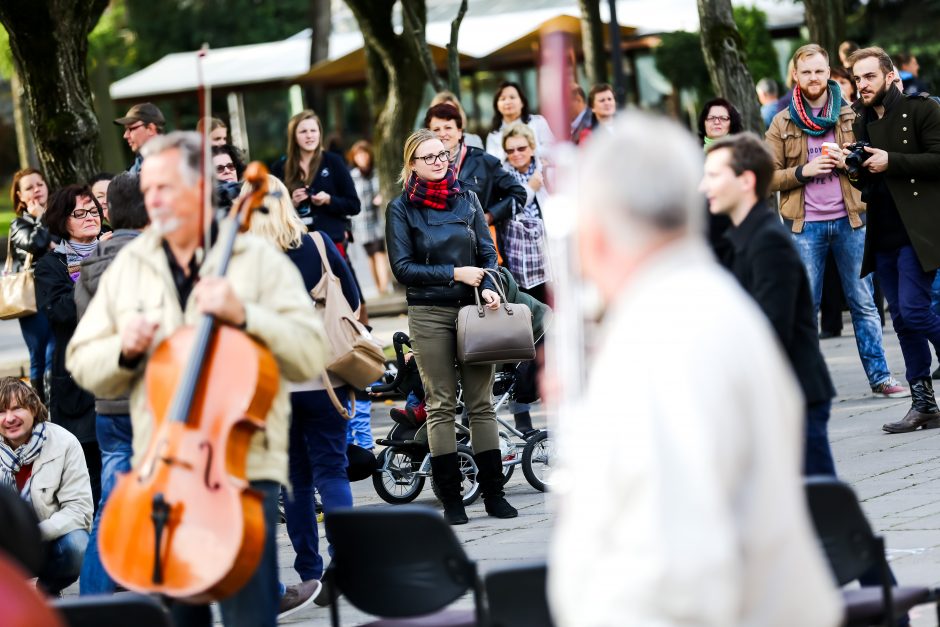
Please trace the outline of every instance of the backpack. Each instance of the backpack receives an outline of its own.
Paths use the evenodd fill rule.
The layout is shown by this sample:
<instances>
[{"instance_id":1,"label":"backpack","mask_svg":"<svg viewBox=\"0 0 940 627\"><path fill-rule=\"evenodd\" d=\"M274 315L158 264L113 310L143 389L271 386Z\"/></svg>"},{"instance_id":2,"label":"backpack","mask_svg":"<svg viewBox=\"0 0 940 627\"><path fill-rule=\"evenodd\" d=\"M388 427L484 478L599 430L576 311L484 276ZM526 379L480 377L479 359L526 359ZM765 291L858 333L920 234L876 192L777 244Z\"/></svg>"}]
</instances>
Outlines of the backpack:
<instances>
[{"instance_id":1,"label":"backpack","mask_svg":"<svg viewBox=\"0 0 940 627\"><path fill-rule=\"evenodd\" d=\"M363 389L382 377L385 371L385 356L381 346L357 319L343 293L340 279L333 273L329 263L323 239L319 232L312 232L311 236L317 247L323 268L321 279L310 292L316 304L316 309L320 313L329 343L329 360L325 370L356 389ZM336 397L325 373L326 388L336 408L344 418L349 418L348 412Z\"/></svg>"}]
</instances>

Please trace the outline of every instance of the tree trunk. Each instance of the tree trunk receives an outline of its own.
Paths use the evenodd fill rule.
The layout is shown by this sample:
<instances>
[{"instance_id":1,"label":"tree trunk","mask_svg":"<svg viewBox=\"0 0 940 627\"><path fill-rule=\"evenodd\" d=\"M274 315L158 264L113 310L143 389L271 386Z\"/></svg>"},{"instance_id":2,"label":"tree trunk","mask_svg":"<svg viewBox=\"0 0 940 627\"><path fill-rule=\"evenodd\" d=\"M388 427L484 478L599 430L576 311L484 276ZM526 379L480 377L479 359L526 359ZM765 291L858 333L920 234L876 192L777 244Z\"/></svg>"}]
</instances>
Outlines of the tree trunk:
<instances>
[{"instance_id":1,"label":"tree trunk","mask_svg":"<svg viewBox=\"0 0 940 627\"><path fill-rule=\"evenodd\" d=\"M818 44L828 52L831 59L836 61L835 65L838 65L838 47L845 37L845 8L843 0L804 0L805 16L810 42Z\"/></svg>"},{"instance_id":2,"label":"tree trunk","mask_svg":"<svg viewBox=\"0 0 940 627\"><path fill-rule=\"evenodd\" d=\"M331 0L310 0L310 23L312 31L311 52L310 63L311 67L320 62L329 58L329 41L331 33ZM307 106L313 109L322 116L326 111L325 91L322 85L318 83L312 83L307 86L306 90Z\"/></svg>"},{"instance_id":3,"label":"tree trunk","mask_svg":"<svg viewBox=\"0 0 940 627\"><path fill-rule=\"evenodd\" d=\"M732 16L731 0L698 0L701 45L711 81L715 93L733 103L741 114L744 128L762 136L764 127L760 114L760 106L756 94L754 82L746 66L742 41Z\"/></svg>"},{"instance_id":4,"label":"tree trunk","mask_svg":"<svg viewBox=\"0 0 940 627\"><path fill-rule=\"evenodd\" d=\"M39 163L51 188L85 180L97 170L98 122L93 109L86 68L88 36L108 4L108 0L4 0L0 5L0 21L6 28L17 71L23 84Z\"/></svg>"},{"instance_id":5,"label":"tree trunk","mask_svg":"<svg viewBox=\"0 0 940 627\"><path fill-rule=\"evenodd\" d=\"M18 75L14 68L10 80L13 109L14 123L16 134L19 168L36 167L38 163L31 135L24 90Z\"/></svg>"},{"instance_id":6,"label":"tree trunk","mask_svg":"<svg viewBox=\"0 0 940 627\"><path fill-rule=\"evenodd\" d=\"M390 200L402 192L398 178L402 165L402 153L404 141L413 130L413 125L423 98L424 89L427 82L425 73L419 70L421 61L416 43L408 34L396 35L392 23L392 9L396 0L346 0L363 34L367 61L367 79L376 120L373 138L376 166L384 199ZM411 2L423 33L426 13L423 1Z\"/></svg>"},{"instance_id":7,"label":"tree trunk","mask_svg":"<svg viewBox=\"0 0 940 627\"><path fill-rule=\"evenodd\" d=\"M458 44L459 30L463 19L468 9L468 0L462 0L456 16L451 25L449 42L447 46L448 54L448 82L450 91L454 94L459 102L461 92L460 79L461 77Z\"/></svg>"},{"instance_id":8,"label":"tree trunk","mask_svg":"<svg viewBox=\"0 0 940 627\"><path fill-rule=\"evenodd\" d=\"M600 0L579 0L581 15L582 46L584 57L584 64L587 81L591 85L608 82L606 57L603 39L603 26L600 15Z\"/></svg>"}]
</instances>

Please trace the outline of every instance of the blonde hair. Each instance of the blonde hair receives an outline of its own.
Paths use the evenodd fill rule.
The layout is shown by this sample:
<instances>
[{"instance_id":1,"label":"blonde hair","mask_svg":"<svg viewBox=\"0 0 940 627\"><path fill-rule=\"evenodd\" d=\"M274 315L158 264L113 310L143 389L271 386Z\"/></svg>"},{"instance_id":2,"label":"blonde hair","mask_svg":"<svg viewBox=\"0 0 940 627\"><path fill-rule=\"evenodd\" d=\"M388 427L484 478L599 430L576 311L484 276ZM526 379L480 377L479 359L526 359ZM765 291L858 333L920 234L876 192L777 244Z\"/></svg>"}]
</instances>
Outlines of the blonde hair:
<instances>
[{"instance_id":1,"label":"blonde hair","mask_svg":"<svg viewBox=\"0 0 940 627\"><path fill-rule=\"evenodd\" d=\"M196 132L203 133L207 121L209 125L209 133L219 128L227 128L226 124L221 119L213 117L208 118L200 118L197 123Z\"/></svg>"},{"instance_id":2,"label":"blonde hair","mask_svg":"<svg viewBox=\"0 0 940 627\"><path fill-rule=\"evenodd\" d=\"M794 68L799 61L807 57L817 55L821 55L825 58L828 66L829 58L828 52L818 44L811 43L800 47L795 52L792 58Z\"/></svg>"},{"instance_id":3,"label":"blonde hair","mask_svg":"<svg viewBox=\"0 0 940 627\"><path fill-rule=\"evenodd\" d=\"M286 186L276 177L268 174L269 191L263 202L267 213L259 211L252 215L249 232L269 241L283 251L297 248L301 245L302 237L308 230L294 209L291 199L291 195ZM242 189L242 195L248 192L248 183Z\"/></svg>"},{"instance_id":4,"label":"blonde hair","mask_svg":"<svg viewBox=\"0 0 940 627\"><path fill-rule=\"evenodd\" d=\"M466 129L467 125L467 116L462 106L457 97L453 92L446 90L437 93L433 98L429 106L429 108L439 104L446 103L454 105L458 110L461 116L462 122L462 128Z\"/></svg>"},{"instance_id":5,"label":"blonde hair","mask_svg":"<svg viewBox=\"0 0 940 627\"><path fill-rule=\"evenodd\" d=\"M502 138L501 147L505 150L507 140L513 137L522 137L526 139L530 148L534 150L536 146L536 139L532 130L525 124L517 121L505 128L502 133Z\"/></svg>"},{"instance_id":6,"label":"blonde hair","mask_svg":"<svg viewBox=\"0 0 940 627\"><path fill-rule=\"evenodd\" d=\"M421 128L411 134L405 141L403 153L403 166L399 179L404 189L413 169L411 163L419 146L427 141L438 140L437 135L428 129Z\"/></svg>"}]
</instances>

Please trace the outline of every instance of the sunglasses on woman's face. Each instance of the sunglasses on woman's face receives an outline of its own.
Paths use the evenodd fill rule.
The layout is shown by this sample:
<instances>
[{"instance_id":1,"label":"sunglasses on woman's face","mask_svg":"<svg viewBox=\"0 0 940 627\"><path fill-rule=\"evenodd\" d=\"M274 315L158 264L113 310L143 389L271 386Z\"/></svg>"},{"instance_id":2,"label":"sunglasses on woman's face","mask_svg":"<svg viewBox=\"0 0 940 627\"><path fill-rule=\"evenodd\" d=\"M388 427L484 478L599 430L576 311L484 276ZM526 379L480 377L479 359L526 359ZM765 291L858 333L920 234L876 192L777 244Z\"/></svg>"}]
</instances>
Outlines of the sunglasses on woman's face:
<instances>
[{"instance_id":1,"label":"sunglasses on woman's face","mask_svg":"<svg viewBox=\"0 0 940 627\"><path fill-rule=\"evenodd\" d=\"M517 152L521 154L529 150L529 145L513 148L506 148L504 152L508 155L511 155Z\"/></svg>"},{"instance_id":2,"label":"sunglasses on woman's face","mask_svg":"<svg viewBox=\"0 0 940 627\"><path fill-rule=\"evenodd\" d=\"M227 164L217 165L215 169L217 174L222 174L227 171L236 172L236 167L232 162Z\"/></svg>"}]
</instances>

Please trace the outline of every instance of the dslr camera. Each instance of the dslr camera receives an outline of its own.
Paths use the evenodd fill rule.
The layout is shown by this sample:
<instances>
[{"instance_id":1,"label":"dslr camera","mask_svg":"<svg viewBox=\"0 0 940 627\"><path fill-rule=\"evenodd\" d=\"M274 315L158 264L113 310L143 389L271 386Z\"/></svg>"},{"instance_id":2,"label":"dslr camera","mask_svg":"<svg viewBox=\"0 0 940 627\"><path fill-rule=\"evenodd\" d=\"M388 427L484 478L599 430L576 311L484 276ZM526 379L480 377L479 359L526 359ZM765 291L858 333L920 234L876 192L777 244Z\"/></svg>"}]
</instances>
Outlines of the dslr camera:
<instances>
[{"instance_id":1,"label":"dslr camera","mask_svg":"<svg viewBox=\"0 0 940 627\"><path fill-rule=\"evenodd\" d=\"M857 179L861 173L863 164L872 155L864 149L870 147L870 143L866 141L860 140L846 147L851 152L844 158L845 169L850 179Z\"/></svg>"}]
</instances>

